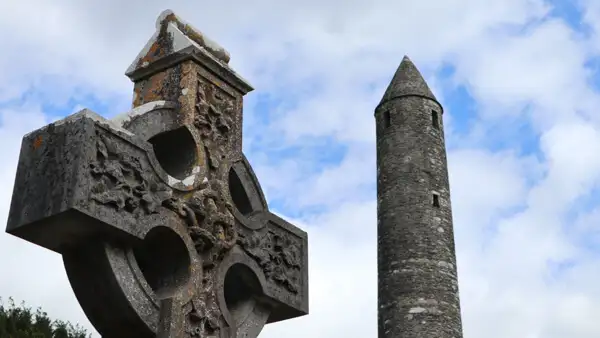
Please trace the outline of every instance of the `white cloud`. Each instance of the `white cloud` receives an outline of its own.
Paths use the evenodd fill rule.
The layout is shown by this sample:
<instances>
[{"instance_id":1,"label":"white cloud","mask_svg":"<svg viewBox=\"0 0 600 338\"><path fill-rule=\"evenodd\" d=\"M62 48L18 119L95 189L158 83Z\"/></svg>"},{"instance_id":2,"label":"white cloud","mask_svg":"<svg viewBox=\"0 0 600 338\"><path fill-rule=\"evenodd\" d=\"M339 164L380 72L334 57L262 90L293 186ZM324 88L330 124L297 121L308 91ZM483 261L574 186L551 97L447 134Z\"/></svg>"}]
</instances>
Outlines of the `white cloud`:
<instances>
[{"instance_id":1,"label":"white cloud","mask_svg":"<svg viewBox=\"0 0 600 338\"><path fill-rule=\"evenodd\" d=\"M226 6L214 3L170 2L171 8L232 51L232 66L256 86L257 92L290 102L268 112L269 122L263 123L257 105L248 105L250 158L269 197L296 211L323 206L324 212L299 219L310 236L311 315L265 328L263 337L360 337L376 335L376 218L373 188L375 169L373 110L404 53L409 54L430 81L442 103L449 97L443 90L456 85L465 85L476 101L477 115L466 136L453 128L460 123L459 108L447 109L447 135L453 145L449 155L465 337L567 337L580 338L600 335L593 319L600 313L600 290L593 281L599 278L597 253L582 246L581 239L597 234L598 200L575 221L569 216L577 201L597 186L600 171L599 96L591 84L593 74L584 65L589 58L598 56L599 8L595 1L582 1L592 31L588 37L575 32L560 18L545 18L551 6L540 0L371 1L305 1L293 4L280 1L260 0L251 4L242 2ZM49 121L42 107L69 107L70 99L81 105L89 95L111 104L117 114L130 103L131 85L122 73L154 30L154 20L165 4L158 1L98 2L29 0L0 2L0 40L3 44L0 60L0 150L4 160L0 165L0 218L6 219L21 135ZM52 316L88 324L71 292L59 256L7 235L0 235L0 265L10 270L10 278L0 277L0 289L5 297L11 295L47 309ZM539 143L539 154L522 155L520 149L489 149L497 137L522 138L511 129L517 122L531 124L527 137ZM323 139L345 148L344 158L322 166L317 160L332 149ZM295 146L299 157L280 160L265 152ZM435 72L448 63L457 69L451 80L438 78ZM573 265L557 272L553 264L567 262Z\"/></svg>"}]
</instances>

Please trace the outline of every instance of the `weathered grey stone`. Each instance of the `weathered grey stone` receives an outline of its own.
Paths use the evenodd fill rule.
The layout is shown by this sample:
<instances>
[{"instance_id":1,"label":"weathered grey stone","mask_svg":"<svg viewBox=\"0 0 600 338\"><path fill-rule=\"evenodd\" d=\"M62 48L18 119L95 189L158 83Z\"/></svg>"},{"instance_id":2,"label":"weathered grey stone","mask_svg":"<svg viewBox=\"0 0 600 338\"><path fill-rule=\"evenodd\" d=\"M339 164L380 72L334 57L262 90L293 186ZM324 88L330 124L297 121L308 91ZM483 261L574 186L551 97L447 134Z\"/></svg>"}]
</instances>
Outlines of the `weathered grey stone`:
<instances>
[{"instance_id":1,"label":"weathered grey stone","mask_svg":"<svg viewBox=\"0 0 600 338\"><path fill-rule=\"evenodd\" d=\"M257 179L242 151L242 98L252 88L228 67L220 48L200 44L189 26L183 31L173 31L181 22L170 11L162 14L154 40L162 42L147 50L146 64L127 73L136 84L133 110L109 121L87 109L26 135L23 140L6 232L62 254L70 283L85 313L103 337L257 337L265 324L308 314L307 234L270 212ZM176 38L182 49L165 42Z\"/></svg>"},{"instance_id":2,"label":"weathered grey stone","mask_svg":"<svg viewBox=\"0 0 600 338\"><path fill-rule=\"evenodd\" d=\"M452 218L442 115L443 109L412 62L405 56L375 112L377 141L378 239L378 337L383 338L461 338L462 333Z\"/></svg>"}]
</instances>

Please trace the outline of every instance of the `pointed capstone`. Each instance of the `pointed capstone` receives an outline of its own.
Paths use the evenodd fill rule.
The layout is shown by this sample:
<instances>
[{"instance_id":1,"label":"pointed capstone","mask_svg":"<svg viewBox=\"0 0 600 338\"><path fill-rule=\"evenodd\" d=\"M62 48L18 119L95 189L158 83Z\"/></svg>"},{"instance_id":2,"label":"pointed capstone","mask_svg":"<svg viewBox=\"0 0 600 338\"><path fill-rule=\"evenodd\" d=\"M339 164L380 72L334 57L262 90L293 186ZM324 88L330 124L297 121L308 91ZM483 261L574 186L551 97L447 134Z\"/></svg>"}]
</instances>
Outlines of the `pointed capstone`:
<instances>
[{"instance_id":1,"label":"pointed capstone","mask_svg":"<svg viewBox=\"0 0 600 338\"><path fill-rule=\"evenodd\" d=\"M384 94L379 106L388 101L398 98L408 96L419 96L431 99L438 102L421 74L412 61L405 55Z\"/></svg>"},{"instance_id":2,"label":"pointed capstone","mask_svg":"<svg viewBox=\"0 0 600 338\"><path fill-rule=\"evenodd\" d=\"M237 93L244 95L252 90L252 86L229 66L230 55L225 49L215 42L209 39L198 30L167 9L161 13L156 22L156 31L126 71L126 75L134 82L133 108L140 107L148 103L168 101L178 105L181 116L193 118L196 104L198 99L198 82L208 80L217 86L221 86L221 80L225 91L230 90L229 95L234 97Z\"/></svg>"},{"instance_id":3,"label":"pointed capstone","mask_svg":"<svg viewBox=\"0 0 600 338\"><path fill-rule=\"evenodd\" d=\"M177 16L172 10L166 10L161 13L156 22L156 31L144 48L138 55L126 71L126 75L132 73L139 68L143 68L160 59L183 50L189 47L194 47L205 52L209 55L227 65L230 59L230 54L221 46L207 37L197 29Z\"/></svg>"}]
</instances>

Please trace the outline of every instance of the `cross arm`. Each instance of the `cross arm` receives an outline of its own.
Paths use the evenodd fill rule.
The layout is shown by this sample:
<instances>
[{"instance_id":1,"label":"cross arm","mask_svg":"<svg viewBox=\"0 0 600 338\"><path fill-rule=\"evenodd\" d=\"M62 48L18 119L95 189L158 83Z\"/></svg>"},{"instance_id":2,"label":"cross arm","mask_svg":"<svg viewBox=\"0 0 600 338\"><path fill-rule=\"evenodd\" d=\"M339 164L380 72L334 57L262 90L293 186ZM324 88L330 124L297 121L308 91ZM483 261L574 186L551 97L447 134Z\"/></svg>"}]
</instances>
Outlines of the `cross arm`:
<instances>
[{"instance_id":1,"label":"cross arm","mask_svg":"<svg viewBox=\"0 0 600 338\"><path fill-rule=\"evenodd\" d=\"M308 314L308 238L306 232L270 211L259 183L249 162L245 157L234 163L230 172L229 183L235 207L234 213L239 225L239 238L238 243L247 255L257 263L261 272L265 277L263 285L263 292L268 301L272 302L276 308L269 315L268 323L294 318Z\"/></svg>"},{"instance_id":2,"label":"cross arm","mask_svg":"<svg viewBox=\"0 0 600 338\"><path fill-rule=\"evenodd\" d=\"M305 232L282 218L269 211L264 211L256 214L252 219L265 225L262 229L252 231L242 230L240 234L240 244L243 250L253 259L257 262L265 276L265 282L263 286L264 295L274 304L275 308L268 319L268 323L294 318L308 314L308 240Z\"/></svg>"},{"instance_id":3,"label":"cross arm","mask_svg":"<svg viewBox=\"0 0 600 338\"><path fill-rule=\"evenodd\" d=\"M149 144L87 109L75 114L30 133L23 137L6 232L54 251L61 252L62 248L91 237L102 236L133 241L140 240L145 231L138 226L142 218L157 218L158 208L163 200L169 197L170 189L160 182L151 167L148 155Z\"/></svg>"}]
</instances>

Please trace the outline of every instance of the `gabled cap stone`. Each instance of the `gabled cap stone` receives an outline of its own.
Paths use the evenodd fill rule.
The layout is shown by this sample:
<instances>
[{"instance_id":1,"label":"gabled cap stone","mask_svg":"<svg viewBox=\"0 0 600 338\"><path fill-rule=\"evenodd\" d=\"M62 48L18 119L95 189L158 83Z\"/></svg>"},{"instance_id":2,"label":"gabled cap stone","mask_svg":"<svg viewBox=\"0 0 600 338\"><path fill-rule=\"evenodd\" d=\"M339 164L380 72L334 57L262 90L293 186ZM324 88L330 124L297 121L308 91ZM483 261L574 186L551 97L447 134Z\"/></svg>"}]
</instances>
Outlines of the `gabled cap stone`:
<instances>
[{"instance_id":1,"label":"gabled cap stone","mask_svg":"<svg viewBox=\"0 0 600 338\"><path fill-rule=\"evenodd\" d=\"M406 55L404 57L384 94L382 99L379 104L378 107L388 101L398 98L408 96L418 96L431 99L432 100L439 103L433 94L419 71L411 60Z\"/></svg>"},{"instance_id":2,"label":"gabled cap stone","mask_svg":"<svg viewBox=\"0 0 600 338\"><path fill-rule=\"evenodd\" d=\"M156 31L154 34L126 71L126 74L130 74L136 71L137 69L146 67L155 61L164 57L181 51L189 47L194 47L203 50L224 64L228 64L230 60L230 54L221 46L208 38L201 32L183 20L170 10L166 10L161 13L156 22Z\"/></svg>"},{"instance_id":3,"label":"gabled cap stone","mask_svg":"<svg viewBox=\"0 0 600 338\"><path fill-rule=\"evenodd\" d=\"M126 74L135 84L134 93L134 106L147 102L158 100L177 100L173 93L178 92L182 88L187 87L181 81L192 81L184 75L191 69L183 70L190 61L215 75L245 95L252 90L252 86L229 66L230 55L225 49L215 42L207 38L203 33L184 21L170 10L166 10L161 13L156 22L156 30L145 46L127 69ZM143 91L149 95L142 95Z\"/></svg>"}]
</instances>

